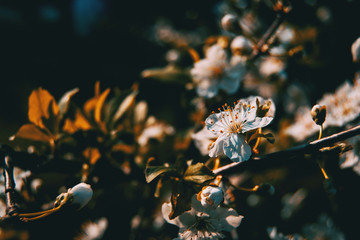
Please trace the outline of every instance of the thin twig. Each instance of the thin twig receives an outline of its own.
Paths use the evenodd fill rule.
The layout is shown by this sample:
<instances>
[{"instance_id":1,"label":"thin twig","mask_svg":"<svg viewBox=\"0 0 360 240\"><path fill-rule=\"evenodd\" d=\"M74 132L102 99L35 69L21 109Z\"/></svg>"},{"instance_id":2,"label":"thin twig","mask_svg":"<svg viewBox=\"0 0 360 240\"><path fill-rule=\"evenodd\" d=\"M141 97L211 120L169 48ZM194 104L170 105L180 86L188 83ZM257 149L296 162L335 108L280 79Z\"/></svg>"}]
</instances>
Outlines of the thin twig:
<instances>
[{"instance_id":1,"label":"thin twig","mask_svg":"<svg viewBox=\"0 0 360 240\"><path fill-rule=\"evenodd\" d=\"M271 153L253 157L249 161L267 160L282 158L290 158L301 155L306 154L315 153L320 149L324 147L360 134L360 125L353 128L343 131L321 139L304 144L285 150ZM235 162L230 164L229 164L219 168L213 171L214 174L225 174L230 172L234 172L239 165L241 165L241 162Z\"/></svg>"},{"instance_id":2,"label":"thin twig","mask_svg":"<svg viewBox=\"0 0 360 240\"><path fill-rule=\"evenodd\" d=\"M15 183L13 171L14 171L12 159L8 154L4 158L4 167L3 171L4 179L5 190L6 206L6 214L10 216L13 216L17 214L18 209L15 203L14 197L15 189Z\"/></svg>"}]
</instances>

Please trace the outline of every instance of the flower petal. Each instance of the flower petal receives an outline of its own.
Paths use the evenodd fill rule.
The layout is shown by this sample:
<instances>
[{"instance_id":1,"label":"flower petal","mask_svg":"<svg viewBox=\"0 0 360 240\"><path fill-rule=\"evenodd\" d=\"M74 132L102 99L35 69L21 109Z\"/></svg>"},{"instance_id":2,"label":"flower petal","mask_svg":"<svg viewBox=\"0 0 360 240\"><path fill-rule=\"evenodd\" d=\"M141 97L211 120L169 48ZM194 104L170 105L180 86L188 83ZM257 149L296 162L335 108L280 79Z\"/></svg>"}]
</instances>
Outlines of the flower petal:
<instances>
[{"instance_id":1,"label":"flower petal","mask_svg":"<svg viewBox=\"0 0 360 240\"><path fill-rule=\"evenodd\" d=\"M242 133L244 133L251 130L264 127L268 125L273 119L272 117L265 117L259 118L261 117L257 117L252 121L248 121L243 125L242 129Z\"/></svg>"},{"instance_id":2,"label":"flower petal","mask_svg":"<svg viewBox=\"0 0 360 240\"><path fill-rule=\"evenodd\" d=\"M245 138L243 135L237 134L230 134L226 139L224 143L223 144L223 150L226 156L227 156L232 160L237 162L241 162L245 161L249 159L252 153L251 147L245 142Z\"/></svg>"},{"instance_id":3,"label":"flower petal","mask_svg":"<svg viewBox=\"0 0 360 240\"><path fill-rule=\"evenodd\" d=\"M227 135L229 134L221 134L217 139L216 141L212 143L209 147L209 156L212 157L216 157L224 155L224 144L225 144L227 140Z\"/></svg>"},{"instance_id":4,"label":"flower petal","mask_svg":"<svg viewBox=\"0 0 360 240\"><path fill-rule=\"evenodd\" d=\"M240 215L233 209L231 208L227 209L229 208L217 207L216 211L211 220L211 222L218 231L231 231L239 226L243 218L244 217Z\"/></svg>"}]
</instances>

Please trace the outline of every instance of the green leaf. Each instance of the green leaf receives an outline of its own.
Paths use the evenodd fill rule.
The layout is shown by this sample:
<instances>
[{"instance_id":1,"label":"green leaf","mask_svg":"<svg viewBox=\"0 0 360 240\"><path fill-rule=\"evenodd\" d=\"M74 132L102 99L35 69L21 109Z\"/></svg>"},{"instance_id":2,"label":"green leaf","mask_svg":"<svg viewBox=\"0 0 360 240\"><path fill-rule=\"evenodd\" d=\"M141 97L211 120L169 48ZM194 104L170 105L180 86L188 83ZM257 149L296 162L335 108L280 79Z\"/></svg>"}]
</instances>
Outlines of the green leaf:
<instances>
[{"instance_id":1,"label":"green leaf","mask_svg":"<svg viewBox=\"0 0 360 240\"><path fill-rule=\"evenodd\" d=\"M157 177L162 174L166 172L174 172L176 171L172 168L167 167L163 166L147 166L145 170L145 176L147 183L149 183L155 179Z\"/></svg>"},{"instance_id":2,"label":"green leaf","mask_svg":"<svg viewBox=\"0 0 360 240\"><path fill-rule=\"evenodd\" d=\"M208 181L215 179L215 176L211 170L202 163L196 163L198 164L190 165L188 168L185 172L184 176L184 180L187 181L193 182L198 184L202 184Z\"/></svg>"}]
</instances>

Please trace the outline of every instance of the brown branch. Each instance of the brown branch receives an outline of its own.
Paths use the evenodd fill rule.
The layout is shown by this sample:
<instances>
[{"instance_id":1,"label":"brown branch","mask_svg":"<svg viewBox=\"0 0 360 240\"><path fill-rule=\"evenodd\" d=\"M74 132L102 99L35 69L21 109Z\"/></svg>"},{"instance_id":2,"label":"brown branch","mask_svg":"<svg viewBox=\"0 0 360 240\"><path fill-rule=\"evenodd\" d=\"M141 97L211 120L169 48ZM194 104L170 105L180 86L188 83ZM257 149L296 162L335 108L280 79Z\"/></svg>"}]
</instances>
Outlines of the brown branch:
<instances>
[{"instance_id":1,"label":"brown branch","mask_svg":"<svg viewBox=\"0 0 360 240\"><path fill-rule=\"evenodd\" d=\"M281 151L271 153L252 157L249 161L269 160L273 159L284 158L291 158L296 156L318 152L318 150L326 146L330 146L330 145L335 143L352 137L360 134L360 125L353 128L343 131L321 139L304 144L288 149ZM213 171L214 174L225 174L236 171L236 170L241 164L241 162L236 162L229 164L219 168Z\"/></svg>"},{"instance_id":2,"label":"brown branch","mask_svg":"<svg viewBox=\"0 0 360 240\"><path fill-rule=\"evenodd\" d=\"M253 50L249 58L249 60L255 60L263 51L264 46L268 43L269 39L273 36L279 27L283 22L285 19L286 14L290 11L290 8L287 8L283 6L279 6L277 12L275 20L273 22L267 30L259 40Z\"/></svg>"},{"instance_id":3,"label":"brown branch","mask_svg":"<svg viewBox=\"0 0 360 240\"><path fill-rule=\"evenodd\" d=\"M14 171L12 159L8 154L4 158L4 167L3 171L4 179L5 190L6 206L6 214L9 216L13 216L17 214L18 209L15 203L14 197L15 189L15 182L13 172Z\"/></svg>"}]
</instances>

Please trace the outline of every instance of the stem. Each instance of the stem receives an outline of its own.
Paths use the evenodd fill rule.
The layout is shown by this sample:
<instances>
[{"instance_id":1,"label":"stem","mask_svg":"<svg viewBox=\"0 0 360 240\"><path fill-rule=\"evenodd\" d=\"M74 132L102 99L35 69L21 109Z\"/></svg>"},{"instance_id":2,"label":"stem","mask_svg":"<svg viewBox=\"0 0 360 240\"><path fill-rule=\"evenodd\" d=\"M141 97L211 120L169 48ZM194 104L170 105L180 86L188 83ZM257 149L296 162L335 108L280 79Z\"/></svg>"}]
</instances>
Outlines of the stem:
<instances>
[{"instance_id":1,"label":"stem","mask_svg":"<svg viewBox=\"0 0 360 240\"><path fill-rule=\"evenodd\" d=\"M316 152L323 147L328 146L332 144L352 137L360 134L360 125L352 128L332 135L324 138L320 139L285 150L266 154L259 156L253 157L248 161L257 160L266 160L268 161L272 159L285 158L289 158L300 155ZM230 164L229 164L219 168L213 171L214 174L224 174L237 171L235 170L241 166L241 162L235 162Z\"/></svg>"},{"instance_id":2,"label":"stem","mask_svg":"<svg viewBox=\"0 0 360 240\"><path fill-rule=\"evenodd\" d=\"M3 172L4 178L6 205L6 214L10 216L12 216L17 215L17 211L18 209L15 203L14 197L15 189L15 183L13 171L13 165L12 158L8 155L7 154L4 158L4 168Z\"/></svg>"},{"instance_id":3,"label":"stem","mask_svg":"<svg viewBox=\"0 0 360 240\"><path fill-rule=\"evenodd\" d=\"M323 130L323 125L320 125L319 135L318 139L321 139Z\"/></svg>"},{"instance_id":4,"label":"stem","mask_svg":"<svg viewBox=\"0 0 360 240\"><path fill-rule=\"evenodd\" d=\"M250 60L254 60L259 56L262 51L262 49L264 46L268 41L274 34L278 28L283 22L285 18L286 12L282 11L279 11L276 15L276 17L272 24L270 26L257 43L252 52L249 58Z\"/></svg>"}]
</instances>

